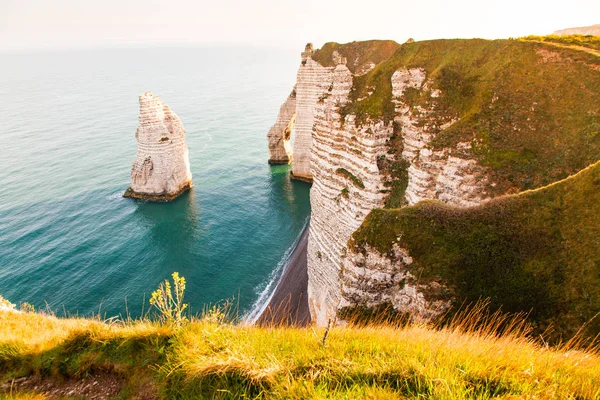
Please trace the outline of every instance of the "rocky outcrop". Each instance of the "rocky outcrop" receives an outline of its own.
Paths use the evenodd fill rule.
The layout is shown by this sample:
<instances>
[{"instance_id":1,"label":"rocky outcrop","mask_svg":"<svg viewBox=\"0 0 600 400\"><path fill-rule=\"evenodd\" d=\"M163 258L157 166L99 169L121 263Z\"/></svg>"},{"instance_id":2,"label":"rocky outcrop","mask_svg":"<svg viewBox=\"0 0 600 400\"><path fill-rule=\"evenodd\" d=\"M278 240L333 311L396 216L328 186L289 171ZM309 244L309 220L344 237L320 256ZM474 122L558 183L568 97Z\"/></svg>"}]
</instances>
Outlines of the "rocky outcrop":
<instances>
[{"instance_id":1,"label":"rocky outcrop","mask_svg":"<svg viewBox=\"0 0 600 400\"><path fill-rule=\"evenodd\" d=\"M413 260L406 250L394 244L391 254L381 254L375 248L367 247L364 252L348 252L348 256L344 264L342 292L343 300L340 304L340 308L358 305L365 307L376 307L383 304L393 306L394 310L403 313L410 314L413 320L426 320L436 316L448 310L451 303L447 296L441 296L447 299L436 298L430 294L438 294L443 291L449 294L450 290L442 283L435 280L425 280L413 275L409 270Z\"/></svg>"},{"instance_id":2,"label":"rocky outcrop","mask_svg":"<svg viewBox=\"0 0 600 400\"><path fill-rule=\"evenodd\" d=\"M400 68L391 77L393 101L395 105L395 128L403 143L403 149L400 155L385 154L393 162L399 156L407 167L407 180L403 204L413 205L423 200L439 200L454 206L474 206L487 199L484 188L486 180L483 169L475 160L469 143L460 143L452 148L434 149L432 142L438 132L451 126L456 120L440 121L431 115L435 109L435 99L441 96L439 90L432 89L433 82L427 81L426 72L420 68ZM383 304L390 304L397 312L410 314L413 319L428 319L447 311L450 306L451 290L442 283L435 280L421 281L408 270L413 261L408 251L395 245L391 254L382 254L370 247L358 252L352 248L344 260L340 278L342 298L339 307L350 307L358 305L372 307ZM410 88L426 93L432 100L429 108L418 107L414 111L404 100L405 91ZM444 292L445 296L430 296Z\"/></svg>"},{"instance_id":3,"label":"rocky outcrop","mask_svg":"<svg viewBox=\"0 0 600 400\"><path fill-rule=\"evenodd\" d=\"M269 131L267 135L269 150L269 164L288 164L292 162L292 153L291 138L295 128L296 114L296 90L295 87L281 107L275 123Z\"/></svg>"},{"instance_id":4,"label":"rocky outcrop","mask_svg":"<svg viewBox=\"0 0 600 400\"><path fill-rule=\"evenodd\" d=\"M312 162L311 171L314 182L311 191L311 221L308 247L309 303L313 320L320 325L326 325L335 314L342 301L340 274L344 259L347 253L347 243L354 231L359 227L366 216L373 208L382 206L384 199L384 180L377 167L377 158L386 152L385 144L392 131L391 125L378 121L357 127L353 115L348 115L343 120L339 112L341 107L347 102L352 85L352 75L344 64L339 64L334 70L330 88L321 99L316 109L312 143Z\"/></svg>"},{"instance_id":5,"label":"rocky outcrop","mask_svg":"<svg viewBox=\"0 0 600 400\"><path fill-rule=\"evenodd\" d=\"M393 263L383 255L375 253L355 254L347 249L348 240L371 210L384 205L389 178L379 165L381 159L386 158L393 162L399 156L408 166L408 180L405 195L405 204L413 204L426 199L437 199L449 204L466 206L478 204L485 199L481 169L472 157L469 146L461 145L454 149L432 150L430 143L434 136L432 127L422 123L429 110L421 109L417 117L402 100L403 92L409 87L427 90L425 70L419 69L400 69L393 75L392 86L396 107L395 123L404 143L404 151L399 155L389 155L387 144L394 132L393 124L378 120L355 125L355 115L340 116L340 107L347 103L352 85L352 73L342 63L333 70L333 79L329 89L319 100L315 113L312 141L311 173L314 181L311 193L311 224L308 249L309 301L313 320L322 325L327 324L340 308L361 304L370 306L390 302L398 311L411 313L415 317L428 318L446 310L449 304L444 301L427 302L425 293L444 289L439 282L420 283L399 263ZM409 264L410 256L399 249L397 259Z\"/></svg>"},{"instance_id":6,"label":"rocky outcrop","mask_svg":"<svg viewBox=\"0 0 600 400\"><path fill-rule=\"evenodd\" d=\"M282 106L277 120L268 135L271 158L287 162L291 158L286 148L285 133L295 128L294 154L291 176L313 182L311 193L311 220L307 253L309 305L312 319L319 325L325 325L335 316L338 309L358 304L392 303L395 308L425 318L448 308L445 302L427 302L423 292L436 289L437 282L417 283L407 269L391 264L383 254L352 254L347 247L348 241L372 209L384 206L390 182L389 172L379 168L381 161L394 162L401 158L408 166L404 204L412 204L425 199L438 199L450 204L471 205L480 203L485 197L477 164L469 155L469 146L461 146L456 150L432 150L430 143L436 133L422 120L431 110L420 109L416 116L402 98L407 88L430 91L433 97L439 96L439 91L432 90L423 68L399 69L392 77L392 88L396 113L394 122L367 119L358 124L355 115L341 115L342 108L349 102L354 76L364 75L376 66L369 60L352 72L348 69L346 57L334 50L324 67L313 59L313 50L310 43L303 52L295 89L295 126L292 95ZM395 128L400 132L405 145L401 154L390 154L388 144ZM410 260L410 255L406 254L398 260ZM446 121L447 126L456 121Z\"/></svg>"},{"instance_id":7,"label":"rocky outcrop","mask_svg":"<svg viewBox=\"0 0 600 400\"><path fill-rule=\"evenodd\" d=\"M131 171L131 184L123 196L153 201L171 201L187 190L192 186L192 181L187 144L185 138L185 130L178 116L156 96L148 92L139 96L140 109L139 124L136 133L136 138L138 142L138 152Z\"/></svg>"}]
</instances>

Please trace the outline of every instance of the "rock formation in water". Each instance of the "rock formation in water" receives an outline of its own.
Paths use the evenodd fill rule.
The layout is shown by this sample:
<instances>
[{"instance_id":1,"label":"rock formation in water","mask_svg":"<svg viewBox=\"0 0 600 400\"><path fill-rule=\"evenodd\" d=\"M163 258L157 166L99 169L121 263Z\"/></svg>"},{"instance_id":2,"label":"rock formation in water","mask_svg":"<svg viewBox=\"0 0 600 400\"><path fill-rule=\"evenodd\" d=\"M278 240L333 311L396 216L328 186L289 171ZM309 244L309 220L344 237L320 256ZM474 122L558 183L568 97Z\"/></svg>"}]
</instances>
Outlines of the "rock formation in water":
<instances>
[{"instance_id":1,"label":"rock formation in water","mask_svg":"<svg viewBox=\"0 0 600 400\"><path fill-rule=\"evenodd\" d=\"M429 319L454 305L455 284L441 274L430 273L424 280L414 268L439 268L414 261L415 249L403 248L401 231L385 251L374 247L381 242L380 236L391 237L385 225L364 225L365 217L376 208L407 209L428 200L435 200L460 210L476 207L492 198L544 186L578 171L599 158L600 143L589 139L590 120L600 123L600 117L594 109L600 101L595 85L600 79L598 61L585 54L558 53L543 44L512 41L456 41L407 42L403 46L392 42L355 42L344 45L329 43L315 52L310 44L303 53L296 84L296 122L292 174L314 181L311 191L311 222L308 243L308 292L312 320L324 326L342 309L390 305L398 312ZM370 237L357 247L351 236L360 228L361 234ZM494 292L492 281L481 287L481 297ZM586 76L578 82L561 80L565 75ZM581 97L575 103L564 96L565 91ZM539 82L527 73L535 69L544 80ZM482 247L494 237L481 237ZM292 120L285 117L277 132ZM424 242L433 252L437 243ZM518 298L526 312L527 299Z\"/></svg>"},{"instance_id":2,"label":"rock formation in water","mask_svg":"<svg viewBox=\"0 0 600 400\"><path fill-rule=\"evenodd\" d=\"M156 96L148 92L139 96L140 109L139 124L136 133L136 138L138 142L138 152L131 171L131 184L123 196L152 201L171 201L192 187L192 178L190 167L188 149L185 137L185 130L178 116Z\"/></svg>"}]
</instances>

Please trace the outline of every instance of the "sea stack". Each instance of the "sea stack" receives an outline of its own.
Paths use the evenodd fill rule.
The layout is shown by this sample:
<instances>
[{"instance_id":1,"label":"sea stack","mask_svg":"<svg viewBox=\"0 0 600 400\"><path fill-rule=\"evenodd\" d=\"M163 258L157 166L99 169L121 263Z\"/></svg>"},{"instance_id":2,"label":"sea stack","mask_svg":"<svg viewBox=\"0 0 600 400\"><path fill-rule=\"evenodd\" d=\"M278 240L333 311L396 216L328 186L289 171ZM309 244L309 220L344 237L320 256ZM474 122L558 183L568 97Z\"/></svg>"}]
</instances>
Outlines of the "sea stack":
<instances>
[{"instance_id":1,"label":"sea stack","mask_svg":"<svg viewBox=\"0 0 600 400\"><path fill-rule=\"evenodd\" d=\"M148 92L139 96L140 109L139 120L139 125L136 132L136 138L138 142L138 152L131 171L131 184L123 196L151 201L172 201L192 186L192 178L190 167L188 149L185 137L185 130L178 116L164 103L156 96Z\"/></svg>"}]
</instances>

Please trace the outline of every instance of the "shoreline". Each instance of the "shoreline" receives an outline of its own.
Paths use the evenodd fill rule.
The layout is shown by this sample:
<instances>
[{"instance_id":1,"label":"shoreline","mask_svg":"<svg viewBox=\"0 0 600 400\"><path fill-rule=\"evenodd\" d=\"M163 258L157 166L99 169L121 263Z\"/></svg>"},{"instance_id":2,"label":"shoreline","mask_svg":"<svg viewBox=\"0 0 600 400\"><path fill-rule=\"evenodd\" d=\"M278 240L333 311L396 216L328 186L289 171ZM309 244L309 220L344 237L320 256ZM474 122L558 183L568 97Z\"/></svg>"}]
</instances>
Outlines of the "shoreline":
<instances>
[{"instance_id":1,"label":"shoreline","mask_svg":"<svg viewBox=\"0 0 600 400\"><path fill-rule=\"evenodd\" d=\"M310 223L308 223L302 232L296 246L290 256L279 279L278 283L265 308L255 322L258 325L274 325L305 326L309 325L311 321L308 303L307 288L308 283L307 262L307 248Z\"/></svg>"}]
</instances>

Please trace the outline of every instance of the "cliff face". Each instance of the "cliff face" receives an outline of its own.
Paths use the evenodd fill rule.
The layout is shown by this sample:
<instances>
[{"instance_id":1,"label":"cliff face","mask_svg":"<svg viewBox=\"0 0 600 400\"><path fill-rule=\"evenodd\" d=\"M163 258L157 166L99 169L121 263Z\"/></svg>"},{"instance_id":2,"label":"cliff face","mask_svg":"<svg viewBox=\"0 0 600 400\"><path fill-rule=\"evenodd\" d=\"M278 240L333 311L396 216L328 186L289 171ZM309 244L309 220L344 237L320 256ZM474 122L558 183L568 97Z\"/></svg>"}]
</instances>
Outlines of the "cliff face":
<instances>
[{"instance_id":1,"label":"cliff face","mask_svg":"<svg viewBox=\"0 0 600 400\"><path fill-rule=\"evenodd\" d=\"M392 73L391 80L393 101L395 106L395 124L402 137L403 147L401 158L409 165L407 171L407 186L405 192L405 204L412 205L426 199L437 199L453 205L470 206L479 204L486 196L484 185L486 177L483 170L474 159L470 142L459 142L454 148L432 149L432 141L436 135L436 128L444 130L451 127L458 119L451 119L441 122L441 126L435 126L440 121L428 121L433 111L431 105L414 110L403 100L407 88L427 92L429 96L436 98L444 94L438 89L431 89L434 83L426 80L426 71L421 68L402 68Z\"/></svg>"},{"instance_id":2,"label":"cliff face","mask_svg":"<svg viewBox=\"0 0 600 400\"><path fill-rule=\"evenodd\" d=\"M294 144L294 161L292 167L292 177L312 183L311 165L312 137L313 127L315 120L315 115L319 97L328 90L332 80L332 68L323 67L312 59L313 49L311 44L308 44L305 50L302 54L302 60L297 74L296 91L296 130Z\"/></svg>"},{"instance_id":3,"label":"cliff face","mask_svg":"<svg viewBox=\"0 0 600 400\"><path fill-rule=\"evenodd\" d=\"M436 122L429 121L433 110L432 106L413 109L403 100L406 91L410 89L429 92L434 98L443 95L439 89L432 89L434 83L426 80L426 71L421 68L400 68L391 75L391 83L395 115L392 129L381 130L380 141L382 145L376 154L379 164L371 160L364 160L373 165L391 164L401 161L407 174L402 178L406 183L401 204L412 205L424 200L439 200L456 206L471 206L479 204L487 198L483 185L485 181L484 169L473 159L470 143L458 143L457 147L433 150L431 144L436 134ZM351 248L341 263L342 267L340 273L342 299L338 308L360 305L364 307L375 307L382 304L390 304L397 312L408 313L417 318L426 319L447 311L450 305L449 298L430 300L428 294L448 290L443 283L435 280L420 281L408 270L413 261L408 251L395 244L387 254L381 254L376 249L366 246L360 253ZM385 145L392 137L395 130L396 140L402 142L402 151L391 155ZM361 225L366 215L374 208L383 207L382 197L377 204L364 204L373 206L355 219L352 226ZM380 183L390 179L385 170L377 168L373 171ZM452 119L442 122L442 129L448 128L457 121ZM379 190L385 192L384 187L380 185Z\"/></svg>"},{"instance_id":4,"label":"cliff face","mask_svg":"<svg viewBox=\"0 0 600 400\"><path fill-rule=\"evenodd\" d=\"M131 186L123 196L154 201L170 201L189 189L192 184L188 150L185 138L185 130L178 116L156 96L151 93L145 93L139 96L140 109L139 124L136 134L138 145L137 155L131 171Z\"/></svg>"},{"instance_id":5,"label":"cliff face","mask_svg":"<svg viewBox=\"0 0 600 400\"><path fill-rule=\"evenodd\" d=\"M345 64L346 60L335 50L331 55L334 68L328 80L322 78L313 90L319 93L314 115L311 154L311 174L314 181L311 193L311 223L308 249L309 301L313 320L324 326L335 316L338 309L358 304L373 305L389 302L397 309L426 317L448 309L447 301L436 301L430 305L425 299L423 293L431 290L430 285L412 285L406 282L411 276L406 270L392 265L377 253L355 254L348 251L347 242L373 208L384 207L388 187L393 179L383 167L399 161L407 165L406 188L402 203L411 205L426 199L437 199L458 205L478 205L485 197L481 184L484 180L480 170L475 161L469 158L471 146L459 145L456 152L447 149L431 151L430 143L434 136L428 125L422 122L431 111L422 107L415 113L401 100L407 88L432 91L430 82L426 84L426 72L421 68L399 69L392 75L391 80L396 115L393 122L372 118L357 124L355 114L340 114L349 102L354 80L374 68L370 62L356 68L358 74L352 74ZM397 154L390 154L388 144L395 132L403 142L403 151ZM410 257L401 249L396 249L397 259L410 263ZM456 121L452 120L445 123L446 128ZM307 64L315 62L309 57ZM433 94L440 96L439 90Z\"/></svg>"},{"instance_id":6,"label":"cliff face","mask_svg":"<svg viewBox=\"0 0 600 400\"><path fill-rule=\"evenodd\" d=\"M384 185L383 178L377 169L377 157L386 152L385 143L391 134L391 126L378 121L358 128L354 124L354 116L349 115L342 118L339 112L341 106L347 102L352 85L352 75L346 65L340 63L334 69L331 83L328 90L322 94L316 110L314 128L312 138L312 163L311 170L314 181L311 191L311 222L308 246L309 302L313 319L320 325L326 325L335 315L335 311L342 300L340 289L340 268L347 251L346 244L352 234L360 225L371 209L382 206L384 197L382 192Z\"/></svg>"},{"instance_id":7,"label":"cliff face","mask_svg":"<svg viewBox=\"0 0 600 400\"><path fill-rule=\"evenodd\" d=\"M590 136L590 126L600 126L600 117L595 110L600 103L598 59L566 49L557 50L538 44L513 41L457 41L410 42L402 46L373 42L354 42L348 45L326 44L321 50L304 52L297 83L297 125L302 119L304 127L296 130L296 139L310 163L312 215L308 245L309 303L313 320L324 326L341 309L390 305L398 312L426 319L438 315L464 299L471 300L474 292L483 298L494 295L498 284L484 277L479 291L465 292L447 274L439 273L436 266L450 264L459 259L465 264L483 262L482 271L494 269L486 257L462 259L460 243L437 242L430 235L408 246L401 238L419 234L423 221L415 220L408 230L389 231L387 225L396 226L386 219L364 219L373 209L386 208L403 210L435 200L458 210L476 208L495 197L540 187L577 172L599 158L600 146L595 133ZM495 236L486 234L473 238L483 250L497 244ZM517 310L528 311L532 303L523 298L509 301ZM414 255L427 254L445 254L443 259L425 262ZM477 235L473 223L465 228L465 235ZM352 235L361 232L359 245ZM381 232L385 232L385 246L381 241ZM564 76L578 76L578 82Z\"/></svg>"}]
</instances>

